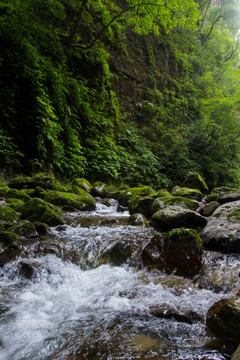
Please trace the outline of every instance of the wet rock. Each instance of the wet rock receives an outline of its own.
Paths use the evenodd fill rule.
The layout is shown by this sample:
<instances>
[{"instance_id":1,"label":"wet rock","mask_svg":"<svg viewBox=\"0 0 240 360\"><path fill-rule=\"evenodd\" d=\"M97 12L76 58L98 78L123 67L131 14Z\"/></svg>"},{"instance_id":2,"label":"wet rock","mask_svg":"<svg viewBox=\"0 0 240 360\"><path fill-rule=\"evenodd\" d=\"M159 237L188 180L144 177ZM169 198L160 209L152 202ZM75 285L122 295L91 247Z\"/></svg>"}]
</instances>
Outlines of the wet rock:
<instances>
[{"instance_id":1,"label":"wet rock","mask_svg":"<svg viewBox=\"0 0 240 360\"><path fill-rule=\"evenodd\" d=\"M120 205L117 207L117 212L123 212L128 211L128 207Z\"/></svg>"},{"instance_id":2,"label":"wet rock","mask_svg":"<svg viewBox=\"0 0 240 360\"><path fill-rule=\"evenodd\" d=\"M7 205L6 205L0 208L0 221L10 224L14 222L20 221L20 218L18 213L9 206Z\"/></svg>"},{"instance_id":3,"label":"wet rock","mask_svg":"<svg viewBox=\"0 0 240 360\"><path fill-rule=\"evenodd\" d=\"M30 280L36 275L36 270L41 268L45 270L49 273L51 272L50 270L41 264L36 261L28 259L23 259L25 260L20 261L19 266L19 274L24 277Z\"/></svg>"},{"instance_id":4,"label":"wet rock","mask_svg":"<svg viewBox=\"0 0 240 360\"><path fill-rule=\"evenodd\" d=\"M212 201L212 202L206 204L203 214L203 215L208 217L212 215L215 210L220 206L220 203L216 201Z\"/></svg>"},{"instance_id":5,"label":"wet rock","mask_svg":"<svg viewBox=\"0 0 240 360\"><path fill-rule=\"evenodd\" d=\"M202 228L206 225L207 221L206 219L196 212L189 209L186 209L176 205L177 206L170 206L156 212L152 217L151 221L151 225L155 228L162 231L166 231L171 229L183 227L196 229L197 228Z\"/></svg>"},{"instance_id":6,"label":"wet rock","mask_svg":"<svg viewBox=\"0 0 240 360\"><path fill-rule=\"evenodd\" d=\"M183 197L177 196L170 196L172 195L165 197L160 197L155 199L152 205L151 212L153 214L160 210L170 206L180 206L186 209L195 210L199 207L199 202L195 200L189 199Z\"/></svg>"},{"instance_id":7,"label":"wet rock","mask_svg":"<svg viewBox=\"0 0 240 360\"><path fill-rule=\"evenodd\" d=\"M219 301L212 305L212 307L208 310L206 322L207 326L214 335L235 341L236 343L240 343L240 298L238 297L228 299L223 299Z\"/></svg>"},{"instance_id":8,"label":"wet rock","mask_svg":"<svg viewBox=\"0 0 240 360\"><path fill-rule=\"evenodd\" d=\"M17 212L21 212L22 208L24 204L24 201L20 200L21 199L10 198L8 200L7 198L7 203L11 208Z\"/></svg>"},{"instance_id":9,"label":"wet rock","mask_svg":"<svg viewBox=\"0 0 240 360\"><path fill-rule=\"evenodd\" d=\"M155 286L156 285L161 284L164 289L167 289L172 293L177 296L181 296L187 292L188 293L195 294L198 289L198 286L189 279L177 276L169 275L167 276L161 277L154 281Z\"/></svg>"},{"instance_id":10,"label":"wet rock","mask_svg":"<svg viewBox=\"0 0 240 360\"><path fill-rule=\"evenodd\" d=\"M56 231L62 232L60 231L66 231L68 227L66 224L62 224L64 225L59 225L56 227Z\"/></svg>"},{"instance_id":11,"label":"wet rock","mask_svg":"<svg viewBox=\"0 0 240 360\"><path fill-rule=\"evenodd\" d=\"M240 200L240 189L231 188L227 187L220 187L214 189L207 198L207 202L216 201L217 201L221 204L224 204L229 202L233 202L239 200Z\"/></svg>"},{"instance_id":12,"label":"wet rock","mask_svg":"<svg viewBox=\"0 0 240 360\"><path fill-rule=\"evenodd\" d=\"M117 205L117 200L110 198L102 198L104 199L99 199L99 202L102 202L100 203L108 207ZM95 200L97 200L96 198Z\"/></svg>"},{"instance_id":13,"label":"wet rock","mask_svg":"<svg viewBox=\"0 0 240 360\"><path fill-rule=\"evenodd\" d=\"M156 317L160 318L169 319L173 319L177 321L178 322L184 322L189 324L193 324L194 322L203 321L203 317L199 314L195 312L190 310L186 310L176 309L168 304L162 304L160 305L151 307L150 312L150 314Z\"/></svg>"},{"instance_id":14,"label":"wet rock","mask_svg":"<svg viewBox=\"0 0 240 360\"><path fill-rule=\"evenodd\" d=\"M121 264L127 263L128 259L131 257L132 253L132 248L130 243L126 241L119 241L111 248L108 254L109 260L113 265L118 266L123 265Z\"/></svg>"},{"instance_id":15,"label":"wet rock","mask_svg":"<svg viewBox=\"0 0 240 360\"><path fill-rule=\"evenodd\" d=\"M36 221L38 222L34 222L34 225L38 234L41 236L42 235L48 235L46 234L50 233L51 230L49 226L45 223L40 222Z\"/></svg>"},{"instance_id":16,"label":"wet rock","mask_svg":"<svg viewBox=\"0 0 240 360\"><path fill-rule=\"evenodd\" d=\"M115 225L117 224L117 220L115 219L110 219L104 218L106 219L101 219L99 223L100 223L101 226L110 226Z\"/></svg>"},{"instance_id":17,"label":"wet rock","mask_svg":"<svg viewBox=\"0 0 240 360\"><path fill-rule=\"evenodd\" d=\"M204 245L208 247L213 249L222 250L230 252L240 252L240 201L234 201L236 202L227 203L222 205L216 209L212 215L208 220L206 227L202 230L201 235Z\"/></svg>"},{"instance_id":18,"label":"wet rock","mask_svg":"<svg viewBox=\"0 0 240 360\"><path fill-rule=\"evenodd\" d=\"M32 222L39 221L47 224L50 226L55 226L61 224L63 224L62 214L59 208L51 204L46 202L41 199L35 198L30 200L25 203L22 210L22 214L25 218L26 219Z\"/></svg>"},{"instance_id":19,"label":"wet rock","mask_svg":"<svg viewBox=\"0 0 240 360\"><path fill-rule=\"evenodd\" d=\"M15 224L8 228L8 231L12 231L22 237L30 238L34 238L38 237L38 234L36 230L35 225L27 220L22 220L24 221L21 221L16 224Z\"/></svg>"},{"instance_id":20,"label":"wet rock","mask_svg":"<svg viewBox=\"0 0 240 360\"><path fill-rule=\"evenodd\" d=\"M142 334L135 336L131 341L130 339L130 344L132 348L136 349L138 353L144 353L155 349L153 348L158 348L159 344L159 343L158 339L147 336Z\"/></svg>"},{"instance_id":21,"label":"wet rock","mask_svg":"<svg viewBox=\"0 0 240 360\"><path fill-rule=\"evenodd\" d=\"M234 353L231 358L231 360L240 360L240 344Z\"/></svg>"},{"instance_id":22,"label":"wet rock","mask_svg":"<svg viewBox=\"0 0 240 360\"><path fill-rule=\"evenodd\" d=\"M44 191L43 195L43 199L48 202L54 205L61 206L70 206L79 210L94 210L95 208L95 201L93 197L87 192L79 187L79 191L78 194L69 193L65 192L50 190Z\"/></svg>"},{"instance_id":23,"label":"wet rock","mask_svg":"<svg viewBox=\"0 0 240 360\"><path fill-rule=\"evenodd\" d=\"M143 214L144 215L149 218L151 217L152 213L152 205L155 199L149 196L150 197L146 197L134 196L136 197L132 197L129 201L129 210L130 214L139 213Z\"/></svg>"},{"instance_id":24,"label":"wet rock","mask_svg":"<svg viewBox=\"0 0 240 360\"><path fill-rule=\"evenodd\" d=\"M77 186L78 187L83 189L89 193L91 193L92 189L92 186L89 181L83 178L75 178L73 181L73 185Z\"/></svg>"},{"instance_id":25,"label":"wet rock","mask_svg":"<svg viewBox=\"0 0 240 360\"><path fill-rule=\"evenodd\" d=\"M12 232L6 231L0 231L0 265L1 267L8 262L14 260L19 253L20 252L20 248L18 240L18 235Z\"/></svg>"},{"instance_id":26,"label":"wet rock","mask_svg":"<svg viewBox=\"0 0 240 360\"><path fill-rule=\"evenodd\" d=\"M137 214L132 214L129 218L129 224L135 226L149 226L147 218L142 214L140 213L135 213Z\"/></svg>"},{"instance_id":27,"label":"wet rock","mask_svg":"<svg viewBox=\"0 0 240 360\"><path fill-rule=\"evenodd\" d=\"M209 192L208 187L206 183L202 177L199 173L190 173L187 177L183 184L183 186L189 188L193 189L197 189L201 191L201 192L205 194Z\"/></svg>"},{"instance_id":28,"label":"wet rock","mask_svg":"<svg viewBox=\"0 0 240 360\"><path fill-rule=\"evenodd\" d=\"M175 229L177 230L170 231L167 236L156 235L145 247L142 252L142 262L144 266L150 269L157 269L161 271L164 271L169 274L173 272L177 275L189 277L196 275L202 269L202 254L201 239L195 230L189 229Z\"/></svg>"},{"instance_id":29,"label":"wet rock","mask_svg":"<svg viewBox=\"0 0 240 360\"><path fill-rule=\"evenodd\" d=\"M172 191L172 195L175 196L185 197L186 198L198 201L201 201L203 197L203 195L200 190L196 189L186 188L188 187L182 187L176 186Z\"/></svg>"},{"instance_id":30,"label":"wet rock","mask_svg":"<svg viewBox=\"0 0 240 360\"><path fill-rule=\"evenodd\" d=\"M154 190L149 186L143 186L139 187L129 188L122 190L117 190L112 192L112 197L118 200L120 205L125 206L127 207L129 203L130 200L137 197L150 197L148 196L154 192Z\"/></svg>"},{"instance_id":31,"label":"wet rock","mask_svg":"<svg viewBox=\"0 0 240 360\"><path fill-rule=\"evenodd\" d=\"M55 255L58 257L63 258L63 249L62 245L52 240L46 240L48 241L44 241L40 242L34 246L34 253L38 255L54 254Z\"/></svg>"}]
</instances>

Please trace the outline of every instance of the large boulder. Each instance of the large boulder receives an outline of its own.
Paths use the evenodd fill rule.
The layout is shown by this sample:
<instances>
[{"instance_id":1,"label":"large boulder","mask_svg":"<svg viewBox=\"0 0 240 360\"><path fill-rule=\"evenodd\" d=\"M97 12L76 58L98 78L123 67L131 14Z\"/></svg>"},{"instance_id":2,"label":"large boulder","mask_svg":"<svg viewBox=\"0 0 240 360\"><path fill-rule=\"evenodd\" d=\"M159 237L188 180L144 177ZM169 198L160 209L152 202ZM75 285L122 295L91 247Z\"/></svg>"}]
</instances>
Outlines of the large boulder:
<instances>
[{"instance_id":1,"label":"large boulder","mask_svg":"<svg viewBox=\"0 0 240 360\"><path fill-rule=\"evenodd\" d=\"M0 265L1 267L8 262L14 260L19 253L20 249L18 241L18 235L12 232L6 231L0 231Z\"/></svg>"},{"instance_id":2,"label":"large boulder","mask_svg":"<svg viewBox=\"0 0 240 360\"><path fill-rule=\"evenodd\" d=\"M220 187L214 189L207 198L207 202L216 201L217 201L221 204L222 204L235 201L240 200L240 189L225 187Z\"/></svg>"},{"instance_id":3,"label":"large boulder","mask_svg":"<svg viewBox=\"0 0 240 360\"><path fill-rule=\"evenodd\" d=\"M38 198L35 198L30 200L25 203L22 209L22 214L25 218L26 219L32 222L39 221L47 224L50 226L55 226L61 224L63 224L62 214L61 210L57 207Z\"/></svg>"},{"instance_id":4,"label":"large boulder","mask_svg":"<svg viewBox=\"0 0 240 360\"><path fill-rule=\"evenodd\" d=\"M7 205L0 207L0 221L5 223L10 224L13 222L17 222L20 221L20 218L18 213L9 206Z\"/></svg>"},{"instance_id":5,"label":"large boulder","mask_svg":"<svg viewBox=\"0 0 240 360\"><path fill-rule=\"evenodd\" d=\"M152 216L151 223L153 227L159 230L164 231L171 230L171 229L183 227L196 229L197 228L202 228L206 225L207 221L206 219L196 212L189 209L186 209L176 205L177 206L170 206L158 211Z\"/></svg>"},{"instance_id":6,"label":"large boulder","mask_svg":"<svg viewBox=\"0 0 240 360\"><path fill-rule=\"evenodd\" d=\"M203 195L200 190L196 189L186 188L188 187L181 187L177 186L173 188L172 193L173 196L178 196L183 197L194 200L199 201L201 201L203 197Z\"/></svg>"},{"instance_id":7,"label":"large boulder","mask_svg":"<svg viewBox=\"0 0 240 360\"><path fill-rule=\"evenodd\" d=\"M197 189L201 191L204 194L208 193L208 187L206 183L202 177L199 173L190 173L187 177L183 184L183 186L189 188L193 189Z\"/></svg>"},{"instance_id":8,"label":"large boulder","mask_svg":"<svg viewBox=\"0 0 240 360\"><path fill-rule=\"evenodd\" d=\"M21 221L16 224L15 224L8 228L8 231L11 231L19 235L19 236L29 238L33 238L38 237L38 233L37 232L34 224L27 220L22 220L24 221Z\"/></svg>"},{"instance_id":9,"label":"large boulder","mask_svg":"<svg viewBox=\"0 0 240 360\"><path fill-rule=\"evenodd\" d=\"M45 201L58 206L69 206L75 208L79 210L94 210L95 208L95 201L93 197L87 192L84 190L80 188L78 188L78 194L64 192L51 190L47 190L41 193L41 195Z\"/></svg>"},{"instance_id":10,"label":"large boulder","mask_svg":"<svg viewBox=\"0 0 240 360\"><path fill-rule=\"evenodd\" d=\"M208 220L206 227L202 230L201 235L204 245L210 248L215 249L222 250L230 252L240 252L240 201L235 201L233 202L224 204L217 208L212 215Z\"/></svg>"},{"instance_id":11,"label":"large boulder","mask_svg":"<svg viewBox=\"0 0 240 360\"><path fill-rule=\"evenodd\" d=\"M153 203L152 205L151 212L153 214L158 211L164 208L169 206L178 205L184 208L192 210L196 210L199 206L199 202L195 200L190 199L178 196L173 196L169 195L171 196L160 197L156 198Z\"/></svg>"},{"instance_id":12,"label":"large boulder","mask_svg":"<svg viewBox=\"0 0 240 360\"><path fill-rule=\"evenodd\" d=\"M177 229L171 231L165 236L158 235L151 239L149 243L145 247L142 252L142 262L144 266L150 269L156 269L167 272L169 274L173 272L177 275L184 276L193 276L197 274L202 267L202 248L201 239L195 230L189 229Z\"/></svg>"},{"instance_id":13,"label":"large boulder","mask_svg":"<svg viewBox=\"0 0 240 360\"><path fill-rule=\"evenodd\" d=\"M54 187L54 177L51 175L43 173L38 173L31 177L27 176L18 176L14 178L9 181L9 187L16 189L33 189L39 186L40 187L44 189L53 189Z\"/></svg>"},{"instance_id":14,"label":"large boulder","mask_svg":"<svg viewBox=\"0 0 240 360\"><path fill-rule=\"evenodd\" d=\"M151 208L152 210L152 205L155 199L150 196L146 197L134 196L136 197L132 197L129 201L129 213L132 214L136 213L140 213L144 215L149 218L151 217L152 213Z\"/></svg>"},{"instance_id":15,"label":"large boulder","mask_svg":"<svg viewBox=\"0 0 240 360\"><path fill-rule=\"evenodd\" d=\"M228 299L223 299L217 302L209 309L207 314L206 323L211 332L217 336L222 337L226 339L230 339L236 342L236 343L240 343L240 298L238 297Z\"/></svg>"},{"instance_id":16,"label":"large boulder","mask_svg":"<svg viewBox=\"0 0 240 360\"><path fill-rule=\"evenodd\" d=\"M150 186L141 186L139 187L129 188L121 190L121 189L113 191L110 194L111 196L119 201L120 205L124 206L128 206L130 200L138 196L139 197L150 197L148 196L155 192L154 191Z\"/></svg>"},{"instance_id":17,"label":"large boulder","mask_svg":"<svg viewBox=\"0 0 240 360\"><path fill-rule=\"evenodd\" d=\"M91 193L92 187L92 186L89 181L83 178L75 178L73 181L73 185L83 189L89 193Z\"/></svg>"}]
</instances>

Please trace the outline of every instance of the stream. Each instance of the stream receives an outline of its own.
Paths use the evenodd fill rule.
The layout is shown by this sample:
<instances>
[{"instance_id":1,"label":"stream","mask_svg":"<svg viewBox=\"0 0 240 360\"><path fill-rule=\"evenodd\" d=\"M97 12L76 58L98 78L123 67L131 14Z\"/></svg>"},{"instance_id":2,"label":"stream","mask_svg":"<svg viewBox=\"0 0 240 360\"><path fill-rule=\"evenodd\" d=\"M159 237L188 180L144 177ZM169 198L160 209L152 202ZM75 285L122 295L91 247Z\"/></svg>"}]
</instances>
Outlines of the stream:
<instances>
[{"instance_id":1,"label":"stream","mask_svg":"<svg viewBox=\"0 0 240 360\"><path fill-rule=\"evenodd\" d=\"M233 296L239 287L239 275L240 257L236 255L204 251L204 267L202 272L193 279L185 279L173 274L169 275L156 271L148 271L141 266L141 250L156 232L150 227L128 226L128 212L117 213L117 204L108 207L98 202L96 211L89 212L65 213L66 225L51 228L51 234L40 239L29 240L23 239L23 249L21 257L0 269L0 360L101 360L118 360L122 359L137 360L228 360L235 349L232 345L217 339L207 330L205 323L206 314L211 305L222 298ZM159 308L169 310L177 314L192 314L193 319L192 323L176 316L168 318L154 316L154 311ZM22 271L24 261L34 265L31 275ZM48 251L44 251L44 243L48 243Z\"/></svg>"}]
</instances>

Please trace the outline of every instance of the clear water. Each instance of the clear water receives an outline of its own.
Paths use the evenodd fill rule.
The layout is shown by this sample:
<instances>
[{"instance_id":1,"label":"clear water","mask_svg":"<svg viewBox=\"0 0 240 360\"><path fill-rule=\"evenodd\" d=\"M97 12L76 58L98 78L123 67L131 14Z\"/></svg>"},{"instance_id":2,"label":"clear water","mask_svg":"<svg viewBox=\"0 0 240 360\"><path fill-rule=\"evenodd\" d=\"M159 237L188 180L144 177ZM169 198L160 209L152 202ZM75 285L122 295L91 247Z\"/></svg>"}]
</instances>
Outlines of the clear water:
<instances>
[{"instance_id":1,"label":"clear water","mask_svg":"<svg viewBox=\"0 0 240 360\"><path fill-rule=\"evenodd\" d=\"M102 206L96 211L91 213L67 214L69 225L60 231L53 227L51 239L56 241L68 249L79 251L82 255L75 264L51 253L39 257L35 255L30 256L35 265L34 275L31 281L19 273L21 258L6 265L0 271L0 360L41 360L45 359L90 360L136 359L155 360L160 359L181 360L215 360L230 359L232 348L214 338L207 330L205 324L206 312L213 303L226 296L231 296L239 285L238 271L240 259L236 256L213 253L205 253L205 272L192 281L172 275L168 276L156 271L149 272L139 267L140 244L145 244L153 234L152 228L140 228L117 223L106 226L100 224L91 226L81 225L81 219L88 217L100 220L104 217L124 220L128 214L117 214L114 207L109 209ZM133 249L131 259L119 266L109 263L109 257L105 255L118 241L130 242ZM191 324L170 319L158 318L152 315L151 309L170 306L177 313L196 312L200 317ZM33 255L32 250L36 244L29 244L28 253Z\"/></svg>"}]
</instances>

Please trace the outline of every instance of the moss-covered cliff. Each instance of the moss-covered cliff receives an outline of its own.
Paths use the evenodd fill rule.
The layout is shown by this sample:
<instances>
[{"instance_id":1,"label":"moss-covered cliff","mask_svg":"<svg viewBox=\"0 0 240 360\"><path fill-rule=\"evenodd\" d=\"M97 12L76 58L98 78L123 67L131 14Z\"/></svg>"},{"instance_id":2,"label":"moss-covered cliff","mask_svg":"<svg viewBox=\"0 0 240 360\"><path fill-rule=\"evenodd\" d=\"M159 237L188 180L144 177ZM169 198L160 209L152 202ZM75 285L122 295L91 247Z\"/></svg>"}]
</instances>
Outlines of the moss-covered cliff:
<instances>
[{"instance_id":1,"label":"moss-covered cliff","mask_svg":"<svg viewBox=\"0 0 240 360\"><path fill-rule=\"evenodd\" d=\"M162 1L139 3L134 0L120 1L30 0L23 3L16 0L4 1L0 5L0 79L1 83L0 112L0 166L3 171L28 172L46 170L68 177L76 175L107 181L149 184L168 186L181 182L189 171L198 171L205 177L210 185L238 182L239 135L238 118L239 97L238 62L238 47L233 29L225 20L229 15L233 24L237 13L236 7L232 1L220 7L205 1Z\"/></svg>"}]
</instances>

